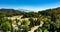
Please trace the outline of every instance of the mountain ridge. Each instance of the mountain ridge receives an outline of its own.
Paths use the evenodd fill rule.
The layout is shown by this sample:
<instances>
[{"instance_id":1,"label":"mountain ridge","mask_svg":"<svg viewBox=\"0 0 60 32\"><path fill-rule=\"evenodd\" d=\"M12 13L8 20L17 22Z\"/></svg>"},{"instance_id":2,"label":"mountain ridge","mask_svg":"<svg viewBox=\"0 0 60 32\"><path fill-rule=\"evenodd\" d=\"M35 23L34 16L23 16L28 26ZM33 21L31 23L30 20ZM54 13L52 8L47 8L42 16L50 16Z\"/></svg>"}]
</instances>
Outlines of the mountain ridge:
<instances>
[{"instance_id":1,"label":"mountain ridge","mask_svg":"<svg viewBox=\"0 0 60 32\"><path fill-rule=\"evenodd\" d=\"M30 15L28 14L35 15L34 13L45 15L51 15L52 13L55 14L60 14L60 7L56 8L50 9L48 9L36 12L30 13L32 12L27 12L29 13L25 12L30 10L21 9L23 10L19 9L21 10L9 9L0 9L0 16L11 16L15 15L13 16L18 15L22 15L26 14Z\"/></svg>"}]
</instances>

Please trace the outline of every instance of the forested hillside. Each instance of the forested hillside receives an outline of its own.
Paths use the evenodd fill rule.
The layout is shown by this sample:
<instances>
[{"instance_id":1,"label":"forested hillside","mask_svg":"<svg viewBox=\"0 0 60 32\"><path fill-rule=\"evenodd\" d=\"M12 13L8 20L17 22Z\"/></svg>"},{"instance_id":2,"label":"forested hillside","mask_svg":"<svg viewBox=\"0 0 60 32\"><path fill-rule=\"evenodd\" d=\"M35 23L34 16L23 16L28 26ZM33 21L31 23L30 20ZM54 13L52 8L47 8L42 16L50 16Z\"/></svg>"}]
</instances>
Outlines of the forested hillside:
<instances>
[{"instance_id":1,"label":"forested hillside","mask_svg":"<svg viewBox=\"0 0 60 32\"><path fill-rule=\"evenodd\" d=\"M0 31L5 32L60 32L60 8L52 8L54 9L49 9L41 11L35 12L23 12L19 10L9 9L0 9ZM12 16L13 16L13 17L12 18Z\"/></svg>"}]
</instances>

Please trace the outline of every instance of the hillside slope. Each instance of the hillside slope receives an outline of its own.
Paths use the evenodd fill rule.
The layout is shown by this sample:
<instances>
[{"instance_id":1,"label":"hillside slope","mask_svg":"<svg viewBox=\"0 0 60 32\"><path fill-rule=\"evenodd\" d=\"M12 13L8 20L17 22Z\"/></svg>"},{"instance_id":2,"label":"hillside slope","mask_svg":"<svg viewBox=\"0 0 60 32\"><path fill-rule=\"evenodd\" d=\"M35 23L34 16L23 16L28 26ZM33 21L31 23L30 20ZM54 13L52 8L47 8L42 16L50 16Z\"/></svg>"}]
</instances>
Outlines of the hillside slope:
<instances>
[{"instance_id":1,"label":"hillside slope","mask_svg":"<svg viewBox=\"0 0 60 32\"><path fill-rule=\"evenodd\" d=\"M57 8L49 9L37 12L40 13L43 15L47 15L56 14L60 14L60 7Z\"/></svg>"}]
</instances>

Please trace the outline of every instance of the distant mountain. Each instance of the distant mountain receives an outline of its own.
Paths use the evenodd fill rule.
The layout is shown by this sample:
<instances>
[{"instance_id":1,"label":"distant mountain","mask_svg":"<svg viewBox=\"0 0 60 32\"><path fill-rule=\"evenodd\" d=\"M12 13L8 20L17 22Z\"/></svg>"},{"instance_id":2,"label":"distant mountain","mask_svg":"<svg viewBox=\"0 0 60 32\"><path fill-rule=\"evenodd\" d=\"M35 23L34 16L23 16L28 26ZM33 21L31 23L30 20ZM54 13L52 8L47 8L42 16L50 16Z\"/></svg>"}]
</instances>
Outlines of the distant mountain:
<instances>
[{"instance_id":1,"label":"distant mountain","mask_svg":"<svg viewBox=\"0 0 60 32\"><path fill-rule=\"evenodd\" d=\"M22 11L11 9L0 9L0 16L10 16L15 15L19 15L23 14Z\"/></svg>"}]
</instances>

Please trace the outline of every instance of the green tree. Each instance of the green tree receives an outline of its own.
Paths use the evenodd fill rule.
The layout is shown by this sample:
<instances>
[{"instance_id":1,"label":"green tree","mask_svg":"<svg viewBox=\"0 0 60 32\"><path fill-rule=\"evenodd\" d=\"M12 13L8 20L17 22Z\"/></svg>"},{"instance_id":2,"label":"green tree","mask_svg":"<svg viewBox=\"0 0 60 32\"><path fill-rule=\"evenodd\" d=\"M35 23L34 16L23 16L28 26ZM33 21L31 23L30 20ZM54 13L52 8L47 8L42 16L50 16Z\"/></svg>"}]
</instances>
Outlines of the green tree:
<instances>
[{"instance_id":1,"label":"green tree","mask_svg":"<svg viewBox=\"0 0 60 32\"><path fill-rule=\"evenodd\" d=\"M24 29L25 30L28 32L30 30L29 26L25 26Z\"/></svg>"},{"instance_id":2,"label":"green tree","mask_svg":"<svg viewBox=\"0 0 60 32\"><path fill-rule=\"evenodd\" d=\"M9 22L7 21L3 23L2 28L4 31L4 32L11 31L11 26Z\"/></svg>"},{"instance_id":3,"label":"green tree","mask_svg":"<svg viewBox=\"0 0 60 32\"><path fill-rule=\"evenodd\" d=\"M26 26L30 25L30 21L28 20L23 20L22 23L24 25L28 25Z\"/></svg>"},{"instance_id":4,"label":"green tree","mask_svg":"<svg viewBox=\"0 0 60 32\"><path fill-rule=\"evenodd\" d=\"M32 27L35 26L35 23L33 19L31 18L28 20L30 21L30 25L28 26Z\"/></svg>"}]
</instances>

